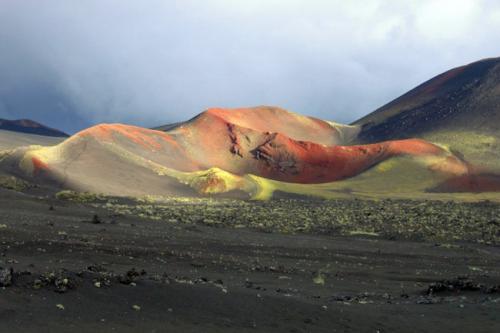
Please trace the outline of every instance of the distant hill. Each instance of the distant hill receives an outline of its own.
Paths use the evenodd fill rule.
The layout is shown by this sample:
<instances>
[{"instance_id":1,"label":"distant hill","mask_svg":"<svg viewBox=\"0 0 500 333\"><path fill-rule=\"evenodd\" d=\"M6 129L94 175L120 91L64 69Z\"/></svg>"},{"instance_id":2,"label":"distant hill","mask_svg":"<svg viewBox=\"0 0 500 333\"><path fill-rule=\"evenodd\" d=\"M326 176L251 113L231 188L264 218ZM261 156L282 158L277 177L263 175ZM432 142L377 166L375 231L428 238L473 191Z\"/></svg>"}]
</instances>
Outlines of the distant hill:
<instances>
[{"instance_id":1,"label":"distant hill","mask_svg":"<svg viewBox=\"0 0 500 333\"><path fill-rule=\"evenodd\" d=\"M166 124L161 126L150 128L154 130L155 130L167 132L166 131L172 130L186 123L187 122L177 122L175 123Z\"/></svg>"},{"instance_id":2,"label":"distant hill","mask_svg":"<svg viewBox=\"0 0 500 333\"><path fill-rule=\"evenodd\" d=\"M27 119L12 120L0 119L0 129L9 131L26 133L39 135L43 136L60 137L68 137L69 135L59 130L51 128L34 121Z\"/></svg>"},{"instance_id":3,"label":"distant hill","mask_svg":"<svg viewBox=\"0 0 500 333\"><path fill-rule=\"evenodd\" d=\"M24 133L5 130L0 130L0 151L5 150L12 149L20 147L33 145L52 146L57 144L63 141L66 138L64 137L44 136L35 134Z\"/></svg>"},{"instance_id":4,"label":"distant hill","mask_svg":"<svg viewBox=\"0 0 500 333\"><path fill-rule=\"evenodd\" d=\"M500 136L500 58L490 58L452 69L433 78L411 90L398 98L355 122L352 124L363 126L358 139L362 142L367 142L414 137L423 137L437 131L458 131L477 132L488 135ZM454 141L451 137L450 142Z\"/></svg>"}]
</instances>

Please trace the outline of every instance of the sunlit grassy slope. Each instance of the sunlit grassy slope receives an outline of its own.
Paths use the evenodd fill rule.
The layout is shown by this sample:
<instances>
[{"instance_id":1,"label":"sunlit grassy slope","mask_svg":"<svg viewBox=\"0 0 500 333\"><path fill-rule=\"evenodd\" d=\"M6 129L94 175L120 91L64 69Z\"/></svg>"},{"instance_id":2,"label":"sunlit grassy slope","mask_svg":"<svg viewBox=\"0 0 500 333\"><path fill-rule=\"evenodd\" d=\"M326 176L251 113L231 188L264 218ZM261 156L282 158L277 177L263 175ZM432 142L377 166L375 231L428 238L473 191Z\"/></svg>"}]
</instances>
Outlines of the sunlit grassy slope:
<instances>
[{"instance_id":1,"label":"sunlit grassy slope","mask_svg":"<svg viewBox=\"0 0 500 333\"><path fill-rule=\"evenodd\" d=\"M277 194L284 195L298 195L329 199L358 197L374 199L381 198L402 198L476 201L485 199L500 201L499 193L482 193L478 194L462 193L430 193L426 191L445 180L447 176L429 169L430 162L424 158L406 157L391 158L377 165L355 177L335 182L316 184L307 184L291 183L273 180L249 174L242 176L236 175L216 167L205 170L192 172L184 172L163 166L112 143L103 144L109 153L119 157L123 160L149 170L159 176L160 180L164 177L178 182L196 190L200 194L209 195L241 191L247 193L249 198L256 200L268 200ZM449 145L451 149L457 149L473 156L477 156L489 161L493 167L496 158L486 156L489 149L478 149L483 145L491 145L497 142L495 138L483 136L475 148L468 146L467 141L463 142L457 139L453 144ZM35 146L26 152L25 157L20 163L30 165L27 161L35 157L46 163L50 164L62 158L58 147L45 147ZM442 137L441 143L448 142L453 136L448 132L435 137L437 142Z\"/></svg>"},{"instance_id":2,"label":"sunlit grassy slope","mask_svg":"<svg viewBox=\"0 0 500 333\"><path fill-rule=\"evenodd\" d=\"M476 131L454 130L441 130L424 134L423 138L430 141L444 145L453 151L462 155L465 160L484 168L497 171L500 170L500 139L499 135L481 133Z\"/></svg>"},{"instance_id":3,"label":"sunlit grassy slope","mask_svg":"<svg viewBox=\"0 0 500 333\"><path fill-rule=\"evenodd\" d=\"M271 198L274 193L279 192L330 199L354 197L375 199L380 198L402 198L473 201L480 200L491 200L500 201L499 193L430 193L425 191L444 180L443 176L429 170L420 163L410 158L396 158L384 162L357 177L335 182L320 184L300 184L280 182L255 176L249 176L257 185L252 198L263 200Z\"/></svg>"},{"instance_id":4,"label":"sunlit grassy slope","mask_svg":"<svg viewBox=\"0 0 500 333\"><path fill-rule=\"evenodd\" d=\"M221 189L231 190L238 189L246 191L253 200L268 200L278 193L308 196L329 199L358 197L374 199L381 198L402 198L473 201L482 200L489 200L500 201L500 196L496 193L480 193L476 194L464 193L430 193L426 191L445 179L443 176L429 170L422 163L411 158L403 157L389 160L356 177L341 181L319 184L302 184L282 182L251 175L240 177L216 168L200 172L188 173L176 173L171 175L205 193L216 193ZM226 184L226 186L218 186L219 182ZM212 183L215 187L210 189Z\"/></svg>"}]
</instances>

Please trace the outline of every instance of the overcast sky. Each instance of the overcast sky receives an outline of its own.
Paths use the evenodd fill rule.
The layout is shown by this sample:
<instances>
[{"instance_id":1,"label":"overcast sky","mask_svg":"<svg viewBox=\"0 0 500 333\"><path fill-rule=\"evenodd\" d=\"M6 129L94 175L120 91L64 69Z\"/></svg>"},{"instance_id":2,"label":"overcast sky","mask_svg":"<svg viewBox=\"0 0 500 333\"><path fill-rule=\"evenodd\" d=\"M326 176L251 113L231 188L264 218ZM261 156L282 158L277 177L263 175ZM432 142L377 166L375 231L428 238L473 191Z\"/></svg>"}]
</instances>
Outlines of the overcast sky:
<instances>
[{"instance_id":1,"label":"overcast sky","mask_svg":"<svg viewBox=\"0 0 500 333\"><path fill-rule=\"evenodd\" d=\"M262 105L277 105L296 112L348 123L372 111L420 83L445 70L483 58L500 56L500 1L488 0L385 0L346 1L342 0L150 0L0 0L0 118L29 118L71 132L99 122L120 122L152 126L186 119L212 106L232 107Z\"/></svg>"}]
</instances>

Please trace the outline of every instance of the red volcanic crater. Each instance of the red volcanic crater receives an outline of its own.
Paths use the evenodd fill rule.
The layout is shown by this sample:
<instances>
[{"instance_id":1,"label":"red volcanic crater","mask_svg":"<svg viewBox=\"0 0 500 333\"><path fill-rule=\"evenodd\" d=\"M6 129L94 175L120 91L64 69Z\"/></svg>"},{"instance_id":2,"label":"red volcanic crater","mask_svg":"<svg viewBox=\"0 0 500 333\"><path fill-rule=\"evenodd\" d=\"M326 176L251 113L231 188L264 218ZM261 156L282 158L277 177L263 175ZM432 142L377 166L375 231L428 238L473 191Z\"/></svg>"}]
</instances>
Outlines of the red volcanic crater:
<instances>
[{"instance_id":1,"label":"red volcanic crater","mask_svg":"<svg viewBox=\"0 0 500 333\"><path fill-rule=\"evenodd\" d=\"M262 107L246 109L210 109L175 130L168 132L172 137L202 169L217 167L239 175L253 174L272 179L300 183L319 183L339 180L354 176L389 158L402 155L419 156L443 156L447 154L443 149L426 141L417 139L397 140L365 145L351 146L338 145L342 138L342 128L336 128L325 121L299 115L277 108ZM454 157L445 162L456 169L461 169L461 162Z\"/></svg>"},{"instance_id":2,"label":"red volcanic crater","mask_svg":"<svg viewBox=\"0 0 500 333\"><path fill-rule=\"evenodd\" d=\"M256 158L265 162L259 172L266 177L292 182L305 183L321 183L339 180L355 176L375 165L389 158L404 155L418 156L435 155L441 155L445 152L440 148L422 140L414 139L391 141L367 145L347 146L325 146L310 142L293 140L281 134L272 134L266 142L255 149L254 153Z\"/></svg>"},{"instance_id":3,"label":"red volcanic crater","mask_svg":"<svg viewBox=\"0 0 500 333\"><path fill-rule=\"evenodd\" d=\"M428 142L416 139L390 141L364 145L348 146L340 144L345 136L342 126L335 126L325 121L292 113L282 109L269 107L242 109L209 109L191 120L172 130L165 132L118 124L102 124L83 131L62 143L59 147L66 159L72 159L71 163L61 162L66 175L72 174L78 176L88 163L99 163L104 169L107 165L105 160L109 158L114 160L127 158L131 161L140 161L141 165L152 163L180 171L192 172L216 167L238 175L252 174L276 180L299 183L319 183L335 181L355 176L375 165L389 158L402 155L417 156L435 156L444 157L450 154L439 147ZM39 160L33 160L34 170L46 170L52 167L43 163ZM452 156L446 163L459 169L462 162ZM111 157L111 152L119 157Z\"/></svg>"}]
</instances>

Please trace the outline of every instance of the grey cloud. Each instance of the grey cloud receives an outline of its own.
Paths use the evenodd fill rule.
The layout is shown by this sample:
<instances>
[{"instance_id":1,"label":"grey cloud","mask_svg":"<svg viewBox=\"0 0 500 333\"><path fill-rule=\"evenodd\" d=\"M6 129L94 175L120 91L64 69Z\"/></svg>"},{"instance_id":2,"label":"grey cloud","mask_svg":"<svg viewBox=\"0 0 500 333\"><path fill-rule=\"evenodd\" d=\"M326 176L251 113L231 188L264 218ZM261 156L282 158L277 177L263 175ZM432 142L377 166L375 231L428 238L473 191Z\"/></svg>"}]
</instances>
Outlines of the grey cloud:
<instances>
[{"instance_id":1,"label":"grey cloud","mask_svg":"<svg viewBox=\"0 0 500 333\"><path fill-rule=\"evenodd\" d=\"M31 118L72 132L97 122L122 122L151 126L186 119L211 106L228 106L277 105L302 113L343 122L353 121L423 81L447 69L482 58L500 55L500 6L494 1L445 0L401 1L242 0L184 1L52 0L4 0L0 5L0 117Z\"/></svg>"}]
</instances>

